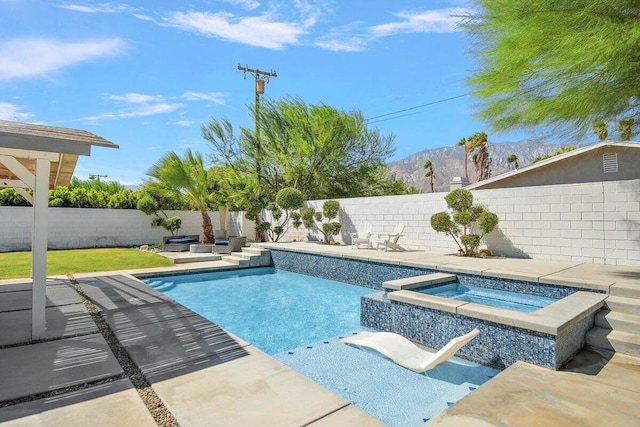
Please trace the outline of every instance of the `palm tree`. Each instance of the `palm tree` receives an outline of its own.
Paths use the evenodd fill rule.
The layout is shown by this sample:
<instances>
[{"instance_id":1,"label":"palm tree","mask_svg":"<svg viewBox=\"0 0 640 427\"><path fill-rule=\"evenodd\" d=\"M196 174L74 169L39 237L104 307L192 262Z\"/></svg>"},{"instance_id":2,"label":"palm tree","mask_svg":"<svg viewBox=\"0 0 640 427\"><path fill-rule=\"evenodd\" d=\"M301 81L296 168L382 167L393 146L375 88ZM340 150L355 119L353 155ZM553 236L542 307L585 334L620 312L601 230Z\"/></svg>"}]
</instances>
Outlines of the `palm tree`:
<instances>
[{"instance_id":1,"label":"palm tree","mask_svg":"<svg viewBox=\"0 0 640 427\"><path fill-rule=\"evenodd\" d=\"M517 169L519 168L518 158L516 154L512 154L508 156L507 159L508 164Z\"/></svg>"},{"instance_id":2,"label":"palm tree","mask_svg":"<svg viewBox=\"0 0 640 427\"><path fill-rule=\"evenodd\" d=\"M616 128L616 130L620 132L620 139L623 141L630 141L632 134L632 128L635 122L634 118L625 118L620 120Z\"/></svg>"},{"instance_id":3,"label":"palm tree","mask_svg":"<svg viewBox=\"0 0 640 427\"><path fill-rule=\"evenodd\" d=\"M208 212L208 205L209 191L207 183L207 172L205 168L202 155L198 153L194 153L188 148L183 158L172 151L167 153L157 162L152 165L146 173L153 180L148 182L149 186L158 192L177 193L183 193L189 198L194 207L200 211L202 218L202 225L203 243L214 243L213 227Z\"/></svg>"},{"instance_id":4,"label":"palm tree","mask_svg":"<svg viewBox=\"0 0 640 427\"><path fill-rule=\"evenodd\" d=\"M434 190L434 181L433 181L435 174L434 176L434 171L432 161L428 160L424 163L423 167L426 169L425 177L430 178L430 183L431 191L433 194Z\"/></svg>"},{"instance_id":5,"label":"palm tree","mask_svg":"<svg viewBox=\"0 0 640 427\"><path fill-rule=\"evenodd\" d=\"M468 178L468 154L472 153L474 148L467 139L463 138L457 143L457 146L463 146L465 150L465 177Z\"/></svg>"},{"instance_id":6,"label":"palm tree","mask_svg":"<svg viewBox=\"0 0 640 427\"><path fill-rule=\"evenodd\" d=\"M491 161L489 157L488 148L488 135L484 132L477 132L469 137L467 141L470 147L470 152L472 152L476 149L478 149L477 153L473 155L472 159L476 168L477 180L480 181L490 178L490 165Z\"/></svg>"},{"instance_id":7,"label":"palm tree","mask_svg":"<svg viewBox=\"0 0 640 427\"><path fill-rule=\"evenodd\" d=\"M603 141L607 139L608 135L608 126L604 121L600 120L595 123L594 122L593 130L594 134L596 134L599 140L599 141Z\"/></svg>"}]
</instances>

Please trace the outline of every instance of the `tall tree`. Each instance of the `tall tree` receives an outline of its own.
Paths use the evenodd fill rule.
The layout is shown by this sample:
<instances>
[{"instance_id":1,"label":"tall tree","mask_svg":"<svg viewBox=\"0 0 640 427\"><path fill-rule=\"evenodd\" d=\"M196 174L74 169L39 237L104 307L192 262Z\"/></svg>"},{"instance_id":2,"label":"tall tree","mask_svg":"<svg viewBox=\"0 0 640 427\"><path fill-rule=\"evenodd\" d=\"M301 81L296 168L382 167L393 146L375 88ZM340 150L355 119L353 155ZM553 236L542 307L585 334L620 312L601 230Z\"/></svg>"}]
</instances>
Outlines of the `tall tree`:
<instances>
[{"instance_id":1,"label":"tall tree","mask_svg":"<svg viewBox=\"0 0 640 427\"><path fill-rule=\"evenodd\" d=\"M617 125L616 130L620 132L620 139L623 141L630 141L631 137L632 137L633 133L632 129L635 122L635 118L625 118L621 119Z\"/></svg>"},{"instance_id":2,"label":"tall tree","mask_svg":"<svg viewBox=\"0 0 640 427\"><path fill-rule=\"evenodd\" d=\"M457 144L457 146L461 146L464 147L465 156L464 161L465 161L464 166L465 164L465 177L468 178L468 156L473 152L474 148L471 141L469 141L465 138L462 138Z\"/></svg>"},{"instance_id":3,"label":"tall tree","mask_svg":"<svg viewBox=\"0 0 640 427\"><path fill-rule=\"evenodd\" d=\"M156 193L180 193L186 196L195 207L201 212L202 224L203 243L214 243L214 237L212 224L208 212L208 201L210 192L208 186L207 171L204 165L202 154L193 152L189 149L182 158L173 151L167 153L159 160L150 167L146 173L151 179L145 183L145 187Z\"/></svg>"},{"instance_id":4,"label":"tall tree","mask_svg":"<svg viewBox=\"0 0 640 427\"><path fill-rule=\"evenodd\" d=\"M507 159L508 164L512 166L513 168L518 169L519 167L518 158L516 154L515 153L508 156Z\"/></svg>"},{"instance_id":5,"label":"tall tree","mask_svg":"<svg viewBox=\"0 0 640 427\"><path fill-rule=\"evenodd\" d=\"M597 119L613 120L617 117L639 117L640 64L638 52L638 41L640 37L640 1L633 0L475 0L474 14L463 25L475 41L474 53L480 60L480 67L469 80L474 95L482 100L479 116L490 121L496 130L548 125L555 132L585 134Z\"/></svg>"},{"instance_id":6,"label":"tall tree","mask_svg":"<svg viewBox=\"0 0 640 427\"><path fill-rule=\"evenodd\" d=\"M490 167L491 161L488 150L488 135L484 132L477 132L468 138L467 139L468 143L471 147L472 153L475 149L477 151L472 158L476 171L476 176L478 181L487 180L490 176Z\"/></svg>"},{"instance_id":7,"label":"tall tree","mask_svg":"<svg viewBox=\"0 0 640 427\"><path fill-rule=\"evenodd\" d=\"M430 186L432 194L434 191L434 169L431 160L427 160L424 164L423 167L424 167L426 171L425 176L426 177L430 179Z\"/></svg>"},{"instance_id":8,"label":"tall tree","mask_svg":"<svg viewBox=\"0 0 640 427\"><path fill-rule=\"evenodd\" d=\"M264 100L260 110L261 135L260 154L256 150L255 135L253 131L241 127L239 133L235 134L233 127L227 119L212 119L208 125L201 127L203 138L210 142L216 162L230 165L248 179L255 179L257 172L257 159L260 158L261 184L260 190L272 200L279 189L289 187L299 189L307 199L316 199L365 196L380 188L381 181L388 178L379 172L386 168L384 160L394 152L392 136L384 136L376 129L368 129L365 120L359 112L347 112L338 110L323 104L317 105L308 105L298 99Z\"/></svg>"},{"instance_id":9,"label":"tall tree","mask_svg":"<svg viewBox=\"0 0 640 427\"><path fill-rule=\"evenodd\" d=\"M600 120L596 121L593 126L593 131L597 136L599 140L599 141L603 141L607 139L608 135L608 126L604 121Z\"/></svg>"}]
</instances>

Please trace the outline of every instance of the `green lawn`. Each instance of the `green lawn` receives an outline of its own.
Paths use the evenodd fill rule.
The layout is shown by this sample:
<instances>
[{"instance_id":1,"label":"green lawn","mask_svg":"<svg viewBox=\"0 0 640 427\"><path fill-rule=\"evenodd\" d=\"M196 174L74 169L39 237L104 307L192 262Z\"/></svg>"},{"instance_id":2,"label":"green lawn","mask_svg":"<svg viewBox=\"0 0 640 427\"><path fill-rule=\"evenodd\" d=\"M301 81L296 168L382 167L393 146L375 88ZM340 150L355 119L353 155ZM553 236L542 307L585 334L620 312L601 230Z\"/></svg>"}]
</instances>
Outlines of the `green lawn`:
<instances>
[{"instance_id":1,"label":"green lawn","mask_svg":"<svg viewBox=\"0 0 640 427\"><path fill-rule=\"evenodd\" d=\"M131 248L100 248L96 249L58 250L49 250L47 256L47 276L77 273L157 267L174 265L167 259L154 253L146 252ZM8 253L0 253L0 279L25 278L30 277L31 263L31 252L10 252Z\"/></svg>"}]
</instances>

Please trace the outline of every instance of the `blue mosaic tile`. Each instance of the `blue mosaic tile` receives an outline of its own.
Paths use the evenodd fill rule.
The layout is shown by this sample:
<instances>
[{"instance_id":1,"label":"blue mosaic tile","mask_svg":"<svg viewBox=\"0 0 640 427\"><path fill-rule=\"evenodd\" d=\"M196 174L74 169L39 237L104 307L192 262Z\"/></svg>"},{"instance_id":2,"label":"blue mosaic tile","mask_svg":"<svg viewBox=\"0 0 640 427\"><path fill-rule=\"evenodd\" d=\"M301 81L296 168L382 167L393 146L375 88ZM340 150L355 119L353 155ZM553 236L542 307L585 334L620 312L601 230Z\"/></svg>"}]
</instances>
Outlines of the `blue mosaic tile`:
<instances>
[{"instance_id":1,"label":"blue mosaic tile","mask_svg":"<svg viewBox=\"0 0 640 427\"><path fill-rule=\"evenodd\" d=\"M394 301L383 301L379 294L363 296L361 318L364 326L397 333L431 348L439 349L453 338L464 334L475 328L480 329L480 334L457 353L464 358L502 370L519 360L556 370L563 361L556 357L556 337L549 335L473 318Z\"/></svg>"},{"instance_id":2,"label":"blue mosaic tile","mask_svg":"<svg viewBox=\"0 0 640 427\"><path fill-rule=\"evenodd\" d=\"M435 349L441 348L453 338L467 333L474 328L480 329L480 335L460 350L459 355L472 361L500 369L507 367L519 360L556 370L584 345L586 331L594 325L594 315L585 318L556 336L541 333L469 317L389 300L385 291L361 297L361 326L398 333L414 341ZM271 249L272 263L276 268L340 281L380 290L384 281L416 276L436 272L431 270L358 260L332 257ZM508 279L494 278L458 273L459 282L466 285L512 291L553 298L563 298L581 289Z\"/></svg>"},{"instance_id":3,"label":"blue mosaic tile","mask_svg":"<svg viewBox=\"0 0 640 427\"><path fill-rule=\"evenodd\" d=\"M335 280L379 290L382 290L382 283L386 281L433 273L437 271L430 269L425 269L366 261L362 260L339 258L310 254L270 249L271 256L274 268Z\"/></svg>"}]
</instances>

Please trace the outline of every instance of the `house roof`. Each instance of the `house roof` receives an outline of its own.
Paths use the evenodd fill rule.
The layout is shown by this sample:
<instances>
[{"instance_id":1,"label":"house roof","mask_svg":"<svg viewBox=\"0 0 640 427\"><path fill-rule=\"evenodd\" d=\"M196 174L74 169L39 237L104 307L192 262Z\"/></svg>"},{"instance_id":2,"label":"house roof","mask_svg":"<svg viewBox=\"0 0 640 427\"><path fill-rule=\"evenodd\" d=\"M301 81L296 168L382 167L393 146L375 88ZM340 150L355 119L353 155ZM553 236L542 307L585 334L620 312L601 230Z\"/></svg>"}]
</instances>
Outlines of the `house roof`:
<instances>
[{"instance_id":1,"label":"house roof","mask_svg":"<svg viewBox=\"0 0 640 427\"><path fill-rule=\"evenodd\" d=\"M99 146L113 148L119 148L117 145L103 138L86 131L9 121L0 120L0 156L9 156L14 158L33 174L35 169L35 162L37 158L48 158L51 162L51 171L49 181L49 188L53 188L58 185L69 185L79 155L90 155L92 146ZM0 161L0 187L9 187L18 178Z\"/></svg>"},{"instance_id":2,"label":"house roof","mask_svg":"<svg viewBox=\"0 0 640 427\"><path fill-rule=\"evenodd\" d=\"M486 180L480 181L465 187L470 190L477 189L481 189L487 185L507 180L519 175L529 173L537 169L545 167L558 162L563 162L567 160L604 147L619 147L640 149L640 143L636 142L631 142L611 141L607 140L592 144L580 147L565 153L559 154L524 167L519 168L490 178Z\"/></svg>"}]
</instances>

